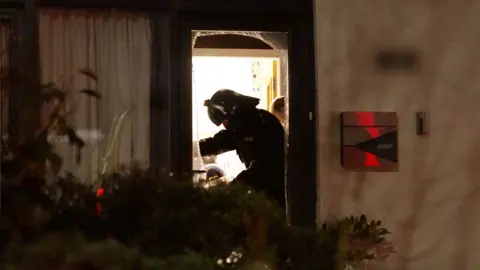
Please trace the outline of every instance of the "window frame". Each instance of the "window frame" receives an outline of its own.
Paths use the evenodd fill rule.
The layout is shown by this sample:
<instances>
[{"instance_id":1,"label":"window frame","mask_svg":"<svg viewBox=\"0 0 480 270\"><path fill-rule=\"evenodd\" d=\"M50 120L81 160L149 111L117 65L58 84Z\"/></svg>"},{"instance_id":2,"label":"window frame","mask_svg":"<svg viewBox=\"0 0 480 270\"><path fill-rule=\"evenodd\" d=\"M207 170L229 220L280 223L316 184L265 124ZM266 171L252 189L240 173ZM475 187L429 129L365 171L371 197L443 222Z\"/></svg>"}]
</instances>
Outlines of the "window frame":
<instances>
[{"instance_id":1,"label":"window frame","mask_svg":"<svg viewBox=\"0 0 480 270\"><path fill-rule=\"evenodd\" d=\"M29 51L25 43L20 42L23 38L25 30L25 11L21 5L14 4L10 4L9 7L0 8L0 20L6 20L10 22L10 29L11 29L9 45L9 62L8 67L10 72L13 70L22 70L23 66L21 64L21 55L27 53ZM15 125L18 123L18 118L20 114L19 108L21 108L23 92L26 91L21 87L15 87L10 89L7 101L8 105L8 120L6 133L10 136L14 136L19 128Z\"/></svg>"}]
</instances>

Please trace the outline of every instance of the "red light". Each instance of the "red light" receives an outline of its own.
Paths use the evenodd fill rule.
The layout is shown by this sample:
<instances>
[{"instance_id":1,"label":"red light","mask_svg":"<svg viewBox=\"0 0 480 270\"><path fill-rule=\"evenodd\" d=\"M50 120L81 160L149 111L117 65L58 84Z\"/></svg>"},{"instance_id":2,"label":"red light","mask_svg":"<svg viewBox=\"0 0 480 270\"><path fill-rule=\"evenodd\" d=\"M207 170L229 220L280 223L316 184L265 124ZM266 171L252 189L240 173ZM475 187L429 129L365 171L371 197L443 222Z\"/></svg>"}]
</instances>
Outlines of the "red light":
<instances>
[{"instance_id":1,"label":"red light","mask_svg":"<svg viewBox=\"0 0 480 270\"><path fill-rule=\"evenodd\" d=\"M102 207L100 203L97 203L96 205L97 215L100 215L102 210ZM100 188L97 192L97 197L101 197L104 193L104 189L102 188Z\"/></svg>"},{"instance_id":2,"label":"red light","mask_svg":"<svg viewBox=\"0 0 480 270\"><path fill-rule=\"evenodd\" d=\"M372 112L357 112L358 122L359 126L366 126L365 128L366 130L369 134L371 138L376 138L380 136L380 130L379 128L371 127L375 125L374 113ZM365 165L369 167L379 167L380 165L375 155L372 154L367 152L366 155L365 161Z\"/></svg>"}]
</instances>

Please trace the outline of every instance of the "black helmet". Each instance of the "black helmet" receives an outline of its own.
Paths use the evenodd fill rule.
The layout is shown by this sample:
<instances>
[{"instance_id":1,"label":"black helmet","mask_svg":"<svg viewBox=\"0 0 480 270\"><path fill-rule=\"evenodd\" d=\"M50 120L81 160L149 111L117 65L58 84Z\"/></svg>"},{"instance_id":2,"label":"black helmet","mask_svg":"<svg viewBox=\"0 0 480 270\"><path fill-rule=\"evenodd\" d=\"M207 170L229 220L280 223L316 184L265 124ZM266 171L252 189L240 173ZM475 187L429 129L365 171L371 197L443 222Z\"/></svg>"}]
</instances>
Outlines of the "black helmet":
<instances>
[{"instance_id":1,"label":"black helmet","mask_svg":"<svg viewBox=\"0 0 480 270\"><path fill-rule=\"evenodd\" d=\"M233 110L240 107L251 108L256 107L259 103L259 99L252 97L246 96L238 93L232 90L227 89L223 89L217 91L211 98L210 100L205 100L204 106L208 107L208 114L210 119L214 124L218 126L231 114Z\"/></svg>"}]
</instances>

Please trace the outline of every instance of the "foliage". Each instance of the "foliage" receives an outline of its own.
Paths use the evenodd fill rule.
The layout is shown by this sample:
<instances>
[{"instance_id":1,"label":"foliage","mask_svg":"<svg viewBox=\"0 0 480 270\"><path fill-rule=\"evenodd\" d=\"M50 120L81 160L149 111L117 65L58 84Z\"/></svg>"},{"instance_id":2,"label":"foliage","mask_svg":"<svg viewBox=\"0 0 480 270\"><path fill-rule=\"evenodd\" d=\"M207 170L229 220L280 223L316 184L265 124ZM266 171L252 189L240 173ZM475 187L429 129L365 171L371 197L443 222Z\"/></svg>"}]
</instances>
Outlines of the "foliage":
<instances>
[{"instance_id":1,"label":"foliage","mask_svg":"<svg viewBox=\"0 0 480 270\"><path fill-rule=\"evenodd\" d=\"M347 264L355 265L381 257L373 252L377 246L387 243L384 237L387 232L378 221L367 221L366 217L352 217L325 223L317 230L287 226L276 206L261 194L254 192L243 186L233 184L216 186L206 189L195 187L185 181L168 181L154 177L147 172L135 169L118 172L103 178L103 196L96 198L96 189L81 184L74 178L61 179L58 183L42 190L45 203L37 207L45 214L35 216L28 224L38 224L35 231L27 236L24 231L20 238L26 246L10 252L7 258L23 256L30 256L27 251L41 244L58 246L61 241L48 240L51 234L73 235L78 232L90 241L88 245L107 249L111 247L114 239L129 249L136 248L141 255L136 256L155 261L170 262L176 258L180 261L202 262L216 269L253 269L254 265L268 265L279 270L331 270ZM72 240L72 245L71 252L77 254L100 254L104 252L87 253ZM100 215L96 213L96 203L101 203L102 209ZM126 261L121 269L130 269ZM205 266L189 269L212 269ZM55 253L57 249L52 247L49 252ZM110 263L107 255L104 264ZM60 256L52 254L44 257L52 256L56 258ZM92 255L91 260L100 259ZM15 243L17 238L9 238ZM222 264L210 264L218 261Z\"/></svg>"},{"instance_id":2,"label":"foliage","mask_svg":"<svg viewBox=\"0 0 480 270\"><path fill-rule=\"evenodd\" d=\"M197 269L214 270L216 262L199 254L188 253L163 259L149 257L145 256L137 249L128 247L113 239L109 239L97 242L92 242L86 241L80 234L49 234L35 241L22 245L22 243L16 242L12 242L4 254L7 260L4 264L2 269L9 270L26 270L37 269L41 270L58 269L72 270L121 269L156 270L178 270Z\"/></svg>"},{"instance_id":3,"label":"foliage","mask_svg":"<svg viewBox=\"0 0 480 270\"><path fill-rule=\"evenodd\" d=\"M380 221L368 221L365 216L347 218L324 223L317 229L288 226L285 222L284 214L262 194L238 184L221 184L207 189L193 186L190 179L175 179L158 177L135 167L102 176L102 196L97 196L98 187L86 185L71 175L63 178L56 176L62 163L53 146L50 135L68 136L70 142L78 151L78 161L84 143L75 133L75 129L67 124L67 118L76 108L66 100L74 94L85 94L100 100L100 96L95 90L87 89L74 92L65 87L57 88L53 83L40 86L38 103L51 110L49 121L45 125L2 140L2 214L0 218L0 242L7 245L1 247L0 269L21 269L106 270L110 269L161 270L182 270L193 269L206 270L229 269L247 270L264 269L289 270L330 270L343 269L347 264L358 268L368 262L383 259L393 252L385 238L388 231L382 227ZM83 69L80 73L94 80L98 79L91 70ZM53 181L45 181L49 175L53 175Z\"/></svg>"},{"instance_id":4,"label":"foliage","mask_svg":"<svg viewBox=\"0 0 480 270\"><path fill-rule=\"evenodd\" d=\"M345 265L351 265L355 267L359 267L365 263L384 259L394 252L394 251L385 237L390 232L381 226L381 221L368 221L364 215L357 217L353 216L338 220L334 220L323 223L318 230L314 230L307 228L285 227L277 233L273 238L278 240L272 243L278 248L280 257L285 259L280 264L279 269L316 269L320 270L327 269L344 269Z\"/></svg>"},{"instance_id":5,"label":"foliage","mask_svg":"<svg viewBox=\"0 0 480 270\"><path fill-rule=\"evenodd\" d=\"M75 104L70 104L70 99L78 94L86 95L100 100L100 96L94 89L86 89L75 91L69 88L72 83L64 83L62 87L58 87L53 83L39 85L35 91L28 91L33 95L26 98L31 106L22 111L30 117L19 117L20 121L16 123L17 130L9 130L9 137L2 133L1 150L1 159L2 177L1 181L2 193L2 214L0 218L0 237L6 239L25 230L39 229L51 216L50 206L57 206L57 202L52 202L47 193L45 176L50 172L54 175L59 171L63 160L55 153L52 138L56 136L65 136L73 147L77 148L77 159L80 160L80 151L84 144L83 140L77 136L74 128L67 123L68 116L75 112ZM12 70L2 77L2 92L8 92L13 85L18 85L21 78L19 73ZM38 115L39 111L50 111L48 119L41 125L34 125L28 120L32 115ZM91 79L98 79L90 69L80 69L79 73ZM86 200L82 196L81 201Z\"/></svg>"},{"instance_id":6,"label":"foliage","mask_svg":"<svg viewBox=\"0 0 480 270\"><path fill-rule=\"evenodd\" d=\"M212 256L226 257L235 249L244 244L242 240L244 236L244 223L247 215L262 215L272 219L279 218L276 208L260 194L249 192L244 187L237 185L221 185L207 189L197 188L186 182L164 182L139 171L135 171L131 174L114 174L104 180L104 194L101 199L103 210L102 215L104 227L111 229L110 233L125 243L142 246L147 253L168 256L184 251L186 246L190 250ZM137 232L134 236L132 230Z\"/></svg>"},{"instance_id":7,"label":"foliage","mask_svg":"<svg viewBox=\"0 0 480 270\"><path fill-rule=\"evenodd\" d=\"M350 216L332 223L324 223L321 228L326 231L328 235L334 235L337 239L337 262L342 263L346 263L358 268L374 261L384 261L390 254L394 252L393 246L387 241L386 237L389 233L389 231L381 226L381 221L372 220L372 221L367 220L365 214L358 217Z\"/></svg>"},{"instance_id":8,"label":"foliage","mask_svg":"<svg viewBox=\"0 0 480 270\"><path fill-rule=\"evenodd\" d=\"M71 83L67 83L60 87L56 86L54 83L40 84L35 91L31 91L34 95L26 99L32 100L32 107L41 111L50 110L48 119L41 125L31 128L32 122L28 121L17 123L21 132L12 132L16 136L8 136L5 140L2 136L2 155L1 159L2 169L2 176L12 178L16 177L17 182L21 180L23 176L30 175L45 175L46 171L46 161L48 161L53 172L57 173L60 169L62 165L62 159L55 153L51 138L52 136L66 136L70 144L77 148L77 162L80 162L80 150L85 144L83 140L78 136L74 128L68 124L67 118L74 113L78 101L72 104L69 100L80 94L86 95L99 100L101 97L99 93L92 89L84 89L77 91L70 89ZM97 78L91 70L87 69L82 69L78 72L89 78L96 80ZM38 115L38 112L28 110L24 110L29 114ZM11 78L1 78L4 80L14 80ZM14 78L20 79L19 75Z\"/></svg>"}]
</instances>

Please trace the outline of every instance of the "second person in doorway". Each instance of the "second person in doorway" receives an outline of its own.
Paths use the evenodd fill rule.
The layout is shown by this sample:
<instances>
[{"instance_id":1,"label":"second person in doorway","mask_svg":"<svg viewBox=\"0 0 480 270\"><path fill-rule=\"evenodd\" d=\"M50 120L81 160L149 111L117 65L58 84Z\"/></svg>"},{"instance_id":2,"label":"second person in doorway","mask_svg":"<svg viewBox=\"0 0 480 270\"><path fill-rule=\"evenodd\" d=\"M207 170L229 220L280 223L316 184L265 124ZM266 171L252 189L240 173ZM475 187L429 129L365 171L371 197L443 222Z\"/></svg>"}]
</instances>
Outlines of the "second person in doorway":
<instances>
[{"instance_id":1,"label":"second person in doorway","mask_svg":"<svg viewBox=\"0 0 480 270\"><path fill-rule=\"evenodd\" d=\"M282 95L281 97L276 98L272 103L270 110L272 113L272 114L276 116L284 127L285 127L286 123L285 114L285 99Z\"/></svg>"}]
</instances>

